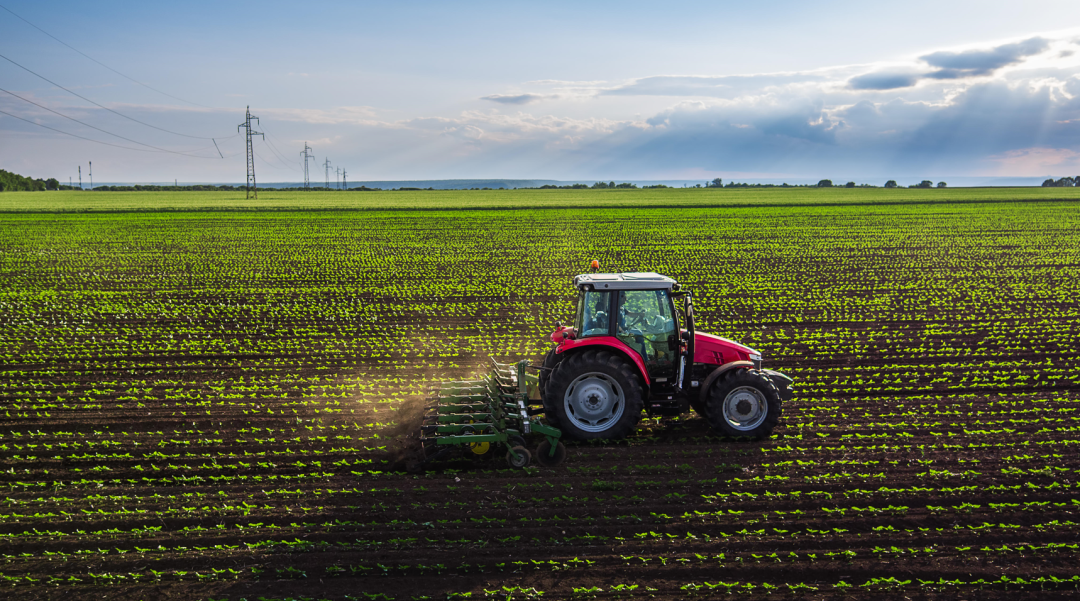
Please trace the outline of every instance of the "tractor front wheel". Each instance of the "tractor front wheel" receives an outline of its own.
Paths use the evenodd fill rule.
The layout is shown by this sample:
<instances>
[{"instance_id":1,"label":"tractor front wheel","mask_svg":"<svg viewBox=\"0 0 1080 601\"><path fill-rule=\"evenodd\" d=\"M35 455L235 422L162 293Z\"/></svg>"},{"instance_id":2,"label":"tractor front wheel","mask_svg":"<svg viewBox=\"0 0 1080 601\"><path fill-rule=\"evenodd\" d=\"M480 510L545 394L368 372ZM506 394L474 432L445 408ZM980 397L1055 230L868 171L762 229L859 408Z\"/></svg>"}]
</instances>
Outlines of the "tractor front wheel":
<instances>
[{"instance_id":1,"label":"tractor front wheel","mask_svg":"<svg viewBox=\"0 0 1080 601\"><path fill-rule=\"evenodd\" d=\"M642 388L635 366L613 351L588 349L562 360L551 374L548 384L548 402L553 404L558 425L567 439L578 440L623 438L635 430L643 409Z\"/></svg>"},{"instance_id":2,"label":"tractor front wheel","mask_svg":"<svg viewBox=\"0 0 1080 601\"><path fill-rule=\"evenodd\" d=\"M706 416L713 428L728 436L737 437L762 438L769 437L779 420L781 409L781 399L775 384L766 375L756 371L745 369L735 369L726 373L715 382L708 394L705 404Z\"/></svg>"}]
</instances>

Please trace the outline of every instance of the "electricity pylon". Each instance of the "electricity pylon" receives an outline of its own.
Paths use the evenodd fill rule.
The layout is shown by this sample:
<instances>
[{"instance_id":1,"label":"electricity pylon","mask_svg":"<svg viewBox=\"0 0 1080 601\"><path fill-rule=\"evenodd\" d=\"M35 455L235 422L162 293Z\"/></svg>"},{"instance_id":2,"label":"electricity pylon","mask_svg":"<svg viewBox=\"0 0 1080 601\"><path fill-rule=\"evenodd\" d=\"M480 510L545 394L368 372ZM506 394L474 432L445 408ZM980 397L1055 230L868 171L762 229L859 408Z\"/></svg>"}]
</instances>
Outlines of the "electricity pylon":
<instances>
[{"instance_id":1,"label":"electricity pylon","mask_svg":"<svg viewBox=\"0 0 1080 601\"><path fill-rule=\"evenodd\" d=\"M251 198L253 191L255 199L257 199L257 187L255 177L254 164L253 160L254 156L252 141L252 137L255 135L266 137L262 133L253 131L250 121L254 120L258 123L258 118L251 115L249 106L247 107L245 123L238 125L238 133L241 128L245 128L246 132L247 167L246 198Z\"/></svg>"},{"instance_id":2,"label":"electricity pylon","mask_svg":"<svg viewBox=\"0 0 1080 601\"><path fill-rule=\"evenodd\" d=\"M305 141L304 149L301 154L304 158L304 188L307 189L310 187L309 182L309 175L308 158L315 158L310 153L311 149Z\"/></svg>"},{"instance_id":3,"label":"electricity pylon","mask_svg":"<svg viewBox=\"0 0 1080 601\"><path fill-rule=\"evenodd\" d=\"M325 184L327 189L329 189L329 168L331 163L327 157L324 164L325 170Z\"/></svg>"}]
</instances>

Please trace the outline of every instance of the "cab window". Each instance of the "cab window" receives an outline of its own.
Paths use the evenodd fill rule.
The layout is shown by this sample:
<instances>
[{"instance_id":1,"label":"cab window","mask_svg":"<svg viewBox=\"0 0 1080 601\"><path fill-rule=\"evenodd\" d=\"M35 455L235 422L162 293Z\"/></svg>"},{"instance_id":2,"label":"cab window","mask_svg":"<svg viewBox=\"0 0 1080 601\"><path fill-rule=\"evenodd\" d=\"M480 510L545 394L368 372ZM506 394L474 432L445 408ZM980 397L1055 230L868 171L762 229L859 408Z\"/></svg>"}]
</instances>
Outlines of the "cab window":
<instances>
[{"instance_id":1,"label":"cab window","mask_svg":"<svg viewBox=\"0 0 1080 601\"><path fill-rule=\"evenodd\" d=\"M610 308L611 292L584 291L579 298L578 312L575 325L579 337L600 336L609 335L610 327Z\"/></svg>"}]
</instances>

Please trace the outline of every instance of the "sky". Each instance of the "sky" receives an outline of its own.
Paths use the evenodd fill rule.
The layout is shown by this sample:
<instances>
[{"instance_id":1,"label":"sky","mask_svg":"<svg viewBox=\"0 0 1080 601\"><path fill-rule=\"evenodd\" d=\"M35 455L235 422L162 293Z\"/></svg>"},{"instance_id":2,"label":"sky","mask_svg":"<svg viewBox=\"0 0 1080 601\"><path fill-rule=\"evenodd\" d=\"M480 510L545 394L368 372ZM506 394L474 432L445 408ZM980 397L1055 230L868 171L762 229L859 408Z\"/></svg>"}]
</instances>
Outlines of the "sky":
<instances>
[{"instance_id":1,"label":"sky","mask_svg":"<svg viewBox=\"0 0 1080 601\"><path fill-rule=\"evenodd\" d=\"M245 142L238 130L247 106L258 119L254 143L256 176L263 182L302 181L304 143L311 147L310 176L313 184L337 180L336 169L345 169L347 181L496 178L582 180L841 180L882 184L886 178L906 183L948 178L1080 176L1080 25L1080 1L751 2L319 2L67 2L0 0L0 168L34 177L87 178L92 162L95 182L244 182Z\"/></svg>"}]
</instances>

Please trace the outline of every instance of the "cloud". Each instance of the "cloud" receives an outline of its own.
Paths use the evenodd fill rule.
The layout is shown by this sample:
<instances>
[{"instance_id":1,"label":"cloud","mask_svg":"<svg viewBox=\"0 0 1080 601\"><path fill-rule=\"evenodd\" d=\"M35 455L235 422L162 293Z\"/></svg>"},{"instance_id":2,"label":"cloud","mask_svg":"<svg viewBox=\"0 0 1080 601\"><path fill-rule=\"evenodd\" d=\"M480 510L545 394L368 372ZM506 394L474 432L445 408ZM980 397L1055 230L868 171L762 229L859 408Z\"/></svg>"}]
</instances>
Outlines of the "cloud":
<instances>
[{"instance_id":1,"label":"cloud","mask_svg":"<svg viewBox=\"0 0 1080 601\"><path fill-rule=\"evenodd\" d=\"M514 105L523 105L550 99L554 99L560 96L556 94L542 95L544 94L523 93L525 94L508 95L496 94L482 97L481 99L503 104Z\"/></svg>"},{"instance_id":2,"label":"cloud","mask_svg":"<svg viewBox=\"0 0 1080 601\"><path fill-rule=\"evenodd\" d=\"M1001 68L1021 62L1027 57L1042 53L1049 48L1049 41L1040 37L1034 37L1023 41L997 46L988 50L970 50L959 52L940 51L921 56L920 60L939 69L924 76L933 79L956 79L990 74Z\"/></svg>"},{"instance_id":3,"label":"cloud","mask_svg":"<svg viewBox=\"0 0 1080 601\"><path fill-rule=\"evenodd\" d=\"M259 109L259 117L271 117L285 121L293 121L314 124L351 124L370 125L379 123L377 116L379 112L375 107L365 106L344 106L331 109Z\"/></svg>"},{"instance_id":4,"label":"cloud","mask_svg":"<svg viewBox=\"0 0 1080 601\"><path fill-rule=\"evenodd\" d=\"M915 181L949 175L1076 175L1080 166L1080 59L1064 55L1076 34L1061 34L959 50L928 49L903 62L835 66L811 71L738 75L654 75L619 81L538 81L521 84L527 91L482 96L485 109L450 113L412 113L361 106L314 109L276 108L256 111L271 132L285 140L306 140L333 152L335 164L356 165L358 177L372 179L423 177L556 177L564 179L663 178L677 174L781 174L785 177L900 179L910 174ZM120 110L171 113L203 131L211 123L223 131L233 131L243 110L123 105ZM235 137L221 151L243 157L242 138ZM47 137L28 123L15 123L19 135ZM18 109L0 95L0 104ZM591 102L566 102L586 96ZM76 115L76 108L55 105ZM43 123L56 117L42 114Z\"/></svg>"},{"instance_id":5,"label":"cloud","mask_svg":"<svg viewBox=\"0 0 1080 601\"><path fill-rule=\"evenodd\" d=\"M991 75L1004 67L1021 63L1027 58L1045 52L1051 45L1050 40L1037 36L1018 42L1000 45L987 49L975 49L963 51L938 51L920 56L919 60L936 69L931 71L908 69L881 69L850 78L847 83L847 89L861 91L881 91L914 87L920 80L954 80ZM1057 58L1066 58L1072 55L1072 51L1062 51Z\"/></svg>"},{"instance_id":6,"label":"cloud","mask_svg":"<svg viewBox=\"0 0 1080 601\"><path fill-rule=\"evenodd\" d=\"M889 90L914 86L918 81L921 75L911 72L882 71L869 73L851 78L848 82L850 90Z\"/></svg>"},{"instance_id":7,"label":"cloud","mask_svg":"<svg viewBox=\"0 0 1080 601\"><path fill-rule=\"evenodd\" d=\"M600 95L637 96L691 96L733 98L750 93L759 93L763 90L796 84L815 83L822 83L834 78L831 73L819 71L780 73L722 76L705 76L665 75L640 78L617 86L599 89L595 92Z\"/></svg>"}]
</instances>

